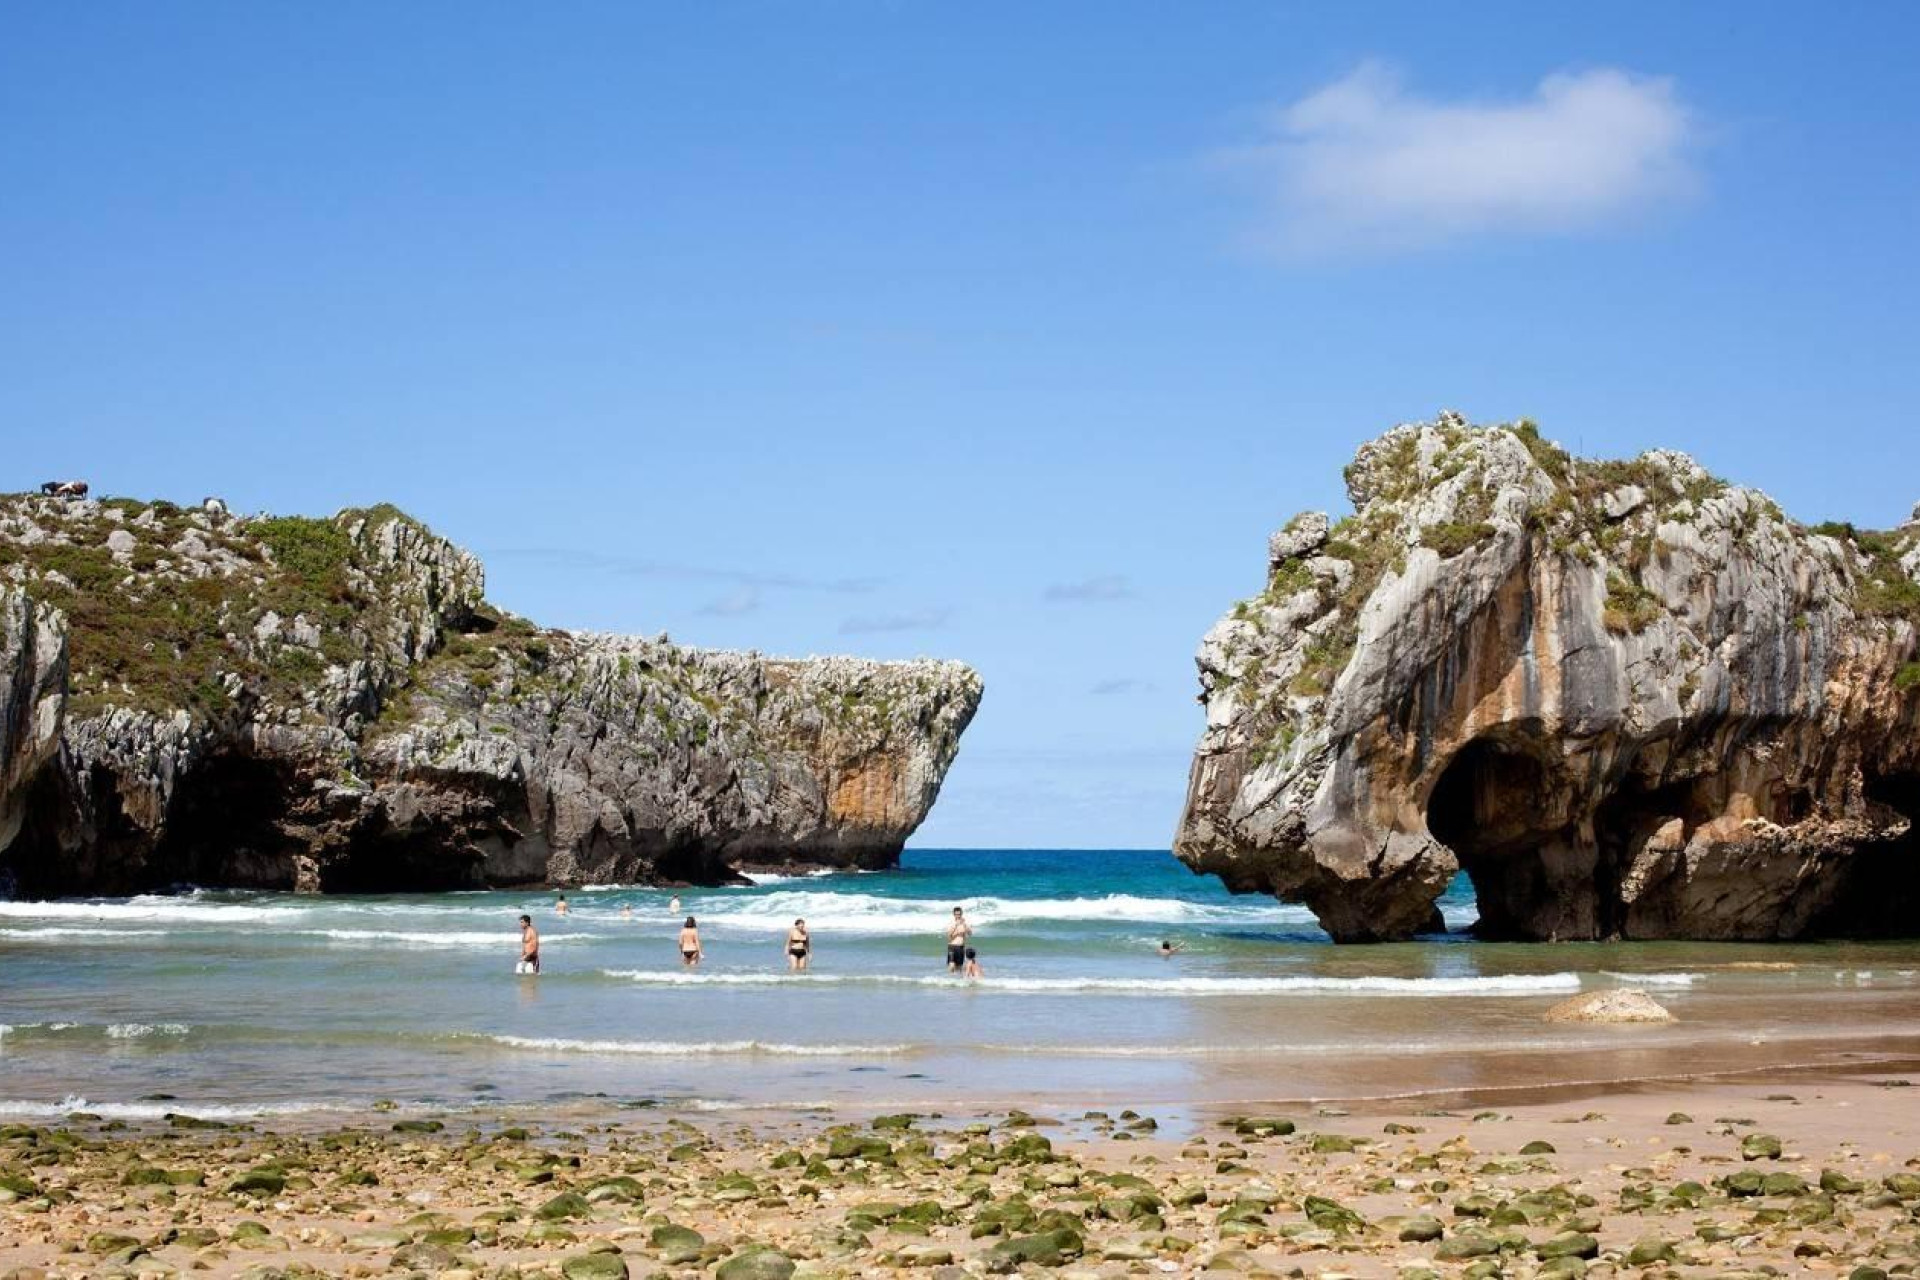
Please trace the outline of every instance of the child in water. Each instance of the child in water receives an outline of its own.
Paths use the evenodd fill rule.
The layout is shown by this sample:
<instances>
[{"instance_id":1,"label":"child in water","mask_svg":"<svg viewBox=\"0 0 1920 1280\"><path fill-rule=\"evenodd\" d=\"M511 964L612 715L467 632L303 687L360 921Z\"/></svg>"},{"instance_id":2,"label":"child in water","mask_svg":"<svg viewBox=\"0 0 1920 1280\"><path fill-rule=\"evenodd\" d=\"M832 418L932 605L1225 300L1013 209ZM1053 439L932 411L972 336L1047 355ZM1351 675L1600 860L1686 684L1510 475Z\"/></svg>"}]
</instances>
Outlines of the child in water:
<instances>
[{"instance_id":1,"label":"child in water","mask_svg":"<svg viewBox=\"0 0 1920 1280\"><path fill-rule=\"evenodd\" d=\"M978 979L983 977L983 970L978 960L976 948L968 947L964 951L965 961L963 971L963 976L968 979Z\"/></svg>"}]
</instances>

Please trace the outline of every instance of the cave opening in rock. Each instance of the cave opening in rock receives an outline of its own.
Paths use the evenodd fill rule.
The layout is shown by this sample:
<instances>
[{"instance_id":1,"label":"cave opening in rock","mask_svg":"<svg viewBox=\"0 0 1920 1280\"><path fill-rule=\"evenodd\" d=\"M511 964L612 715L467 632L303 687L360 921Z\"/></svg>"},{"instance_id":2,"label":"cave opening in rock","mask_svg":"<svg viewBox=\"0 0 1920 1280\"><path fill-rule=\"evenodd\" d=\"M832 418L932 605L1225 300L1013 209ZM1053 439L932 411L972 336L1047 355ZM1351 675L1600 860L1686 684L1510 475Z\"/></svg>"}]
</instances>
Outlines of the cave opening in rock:
<instances>
[{"instance_id":1,"label":"cave opening in rock","mask_svg":"<svg viewBox=\"0 0 1920 1280\"><path fill-rule=\"evenodd\" d=\"M1569 825L1563 815L1565 789L1556 785L1548 768L1525 741L1479 738L1458 751L1440 776L1428 800L1427 823L1430 833L1452 851L1474 886L1479 913L1475 932L1487 937L1585 936L1579 928L1561 935L1564 895L1560 881L1569 848Z\"/></svg>"},{"instance_id":2,"label":"cave opening in rock","mask_svg":"<svg viewBox=\"0 0 1920 1280\"><path fill-rule=\"evenodd\" d=\"M156 849L155 868L173 881L264 889L293 889L295 846L286 833L289 799L306 789L285 764L240 751L219 750L179 774L162 839Z\"/></svg>"},{"instance_id":3,"label":"cave opening in rock","mask_svg":"<svg viewBox=\"0 0 1920 1280\"><path fill-rule=\"evenodd\" d=\"M320 866L318 889L328 894L373 894L441 892L485 887L480 854L453 846L440 831L417 835L355 838L345 850L325 860Z\"/></svg>"},{"instance_id":4,"label":"cave opening in rock","mask_svg":"<svg viewBox=\"0 0 1920 1280\"><path fill-rule=\"evenodd\" d=\"M1859 848L1849 861L1845 885L1832 903L1815 919L1809 932L1827 936L1920 937L1920 772L1868 774L1865 787L1866 800L1906 819L1908 826L1903 835Z\"/></svg>"}]
</instances>

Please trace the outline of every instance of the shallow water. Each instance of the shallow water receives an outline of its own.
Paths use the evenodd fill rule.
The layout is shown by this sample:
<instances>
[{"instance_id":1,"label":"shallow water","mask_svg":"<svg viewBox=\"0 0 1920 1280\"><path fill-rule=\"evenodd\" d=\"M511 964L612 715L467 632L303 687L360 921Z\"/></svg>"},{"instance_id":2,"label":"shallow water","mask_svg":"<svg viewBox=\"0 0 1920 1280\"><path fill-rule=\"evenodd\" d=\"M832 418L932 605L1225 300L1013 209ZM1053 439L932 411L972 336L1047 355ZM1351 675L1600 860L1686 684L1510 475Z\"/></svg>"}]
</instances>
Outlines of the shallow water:
<instances>
[{"instance_id":1,"label":"shallow water","mask_svg":"<svg viewBox=\"0 0 1920 1280\"><path fill-rule=\"evenodd\" d=\"M80 1106L117 1115L359 1109L380 1098L418 1106L552 1102L597 1095L705 1107L771 1104L1143 1103L1341 1097L1644 1078L1920 1052L1920 944L1478 944L1457 933L1391 946L1333 947L1302 908L1230 895L1158 851L910 851L898 872L805 877L740 888L682 891L683 910L699 917L709 959L696 973L679 967L668 890L577 891L570 916L556 917L550 892L319 898L274 894L195 893L114 900L0 904L0 1114L54 1114ZM1617 1028L1546 1025L1541 1012L1570 993L1624 982L1646 987L1678 1016L1673 1026ZM952 905L966 906L988 976L971 985L944 974L944 928ZM532 912L543 934L543 976L515 978L517 913ZM784 932L798 915L810 921L817 951L810 976L785 973ZM1475 912L1464 879L1441 903L1450 927L1469 925ZM1185 948L1169 960L1155 954L1163 937Z\"/></svg>"}]
</instances>

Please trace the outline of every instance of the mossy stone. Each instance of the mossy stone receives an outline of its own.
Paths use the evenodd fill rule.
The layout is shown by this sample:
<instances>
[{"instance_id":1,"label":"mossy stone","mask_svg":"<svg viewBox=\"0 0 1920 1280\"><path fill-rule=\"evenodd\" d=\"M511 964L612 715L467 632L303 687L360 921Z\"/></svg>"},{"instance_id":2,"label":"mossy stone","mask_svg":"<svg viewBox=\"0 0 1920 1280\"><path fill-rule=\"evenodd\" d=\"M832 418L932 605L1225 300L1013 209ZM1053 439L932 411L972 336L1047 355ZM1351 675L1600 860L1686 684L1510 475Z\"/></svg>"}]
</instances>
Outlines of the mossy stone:
<instances>
[{"instance_id":1,"label":"mossy stone","mask_svg":"<svg viewBox=\"0 0 1920 1280\"><path fill-rule=\"evenodd\" d=\"M1589 1234L1569 1232L1536 1244L1532 1251L1542 1260L1563 1257L1573 1257L1585 1259L1596 1257L1599 1251L1599 1241Z\"/></svg>"},{"instance_id":2,"label":"mossy stone","mask_svg":"<svg viewBox=\"0 0 1920 1280\"><path fill-rule=\"evenodd\" d=\"M592 1207L585 1197L576 1192L567 1191L557 1194L541 1205L536 1211L536 1217L544 1221L559 1221L592 1216Z\"/></svg>"},{"instance_id":3,"label":"mossy stone","mask_svg":"<svg viewBox=\"0 0 1920 1280\"><path fill-rule=\"evenodd\" d=\"M1443 1240L1436 1251L1436 1257L1445 1260L1457 1260L1482 1257L1499 1253L1499 1243L1493 1238L1478 1232L1465 1231Z\"/></svg>"},{"instance_id":4,"label":"mossy stone","mask_svg":"<svg viewBox=\"0 0 1920 1280\"><path fill-rule=\"evenodd\" d=\"M616 1253L596 1251L567 1257L561 1264L561 1271L565 1280L626 1280L628 1270L626 1262Z\"/></svg>"},{"instance_id":5,"label":"mossy stone","mask_svg":"<svg viewBox=\"0 0 1920 1280\"><path fill-rule=\"evenodd\" d=\"M721 1263L715 1270L715 1280L790 1280L796 1268L794 1261L784 1253L776 1249L762 1246L749 1246Z\"/></svg>"},{"instance_id":6,"label":"mossy stone","mask_svg":"<svg viewBox=\"0 0 1920 1280\"><path fill-rule=\"evenodd\" d=\"M271 1169L258 1169L244 1173L230 1182L227 1189L230 1193L278 1195L285 1189L286 1176L282 1171Z\"/></svg>"},{"instance_id":7,"label":"mossy stone","mask_svg":"<svg viewBox=\"0 0 1920 1280\"><path fill-rule=\"evenodd\" d=\"M1627 1251L1626 1260L1629 1266L1648 1266L1675 1261L1677 1255L1673 1244L1659 1237L1647 1236L1635 1241Z\"/></svg>"}]
</instances>

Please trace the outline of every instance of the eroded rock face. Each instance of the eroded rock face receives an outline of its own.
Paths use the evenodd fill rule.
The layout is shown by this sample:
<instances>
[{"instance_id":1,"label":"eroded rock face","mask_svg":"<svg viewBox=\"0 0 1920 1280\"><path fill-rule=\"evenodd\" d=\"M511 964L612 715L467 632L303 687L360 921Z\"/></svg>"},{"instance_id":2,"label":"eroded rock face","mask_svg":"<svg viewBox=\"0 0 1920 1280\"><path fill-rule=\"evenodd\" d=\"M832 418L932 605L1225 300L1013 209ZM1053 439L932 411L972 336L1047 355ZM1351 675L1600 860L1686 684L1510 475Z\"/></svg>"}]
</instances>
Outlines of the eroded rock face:
<instances>
[{"instance_id":1,"label":"eroded rock face","mask_svg":"<svg viewBox=\"0 0 1920 1280\"><path fill-rule=\"evenodd\" d=\"M37 605L25 591L0 586L0 851L17 835L25 815L25 795L28 784L59 752L66 671L66 634L60 616Z\"/></svg>"},{"instance_id":2,"label":"eroded rock face","mask_svg":"<svg viewBox=\"0 0 1920 1280\"><path fill-rule=\"evenodd\" d=\"M1657 451L1628 462L1575 461L1527 425L1478 428L1451 414L1434 423L1403 426L1361 448L1346 475L1355 513L1319 537L1320 516L1297 517L1272 543L1267 587L1209 630L1198 656L1207 727L1197 750L1176 853L1237 889L1306 902L1340 940L1401 938L1436 925L1433 903L1462 866L1474 881L1486 934L1524 938L1766 938L1911 930L1920 898L1920 661L1920 524L1883 534L1793 523L1765 495L1721 483L1683 455Z\"/></svg>"},{"instance_id":3,"label":"eroded rock face","mask_svg":"<svg viewBox=\"0 0 1920 1280\"><path fill-rule=\"evenodd\" d=\"M0 873L24 893L123 892L178 883L336 891L381 891L549 882L726 882L746 867L889 865L930 808L982 693L978 675L959 663L774 658L686 649L665 640L546 631L486 605L478 561L391 508L344 512L331 520L233 518L223 508L0 498Z\"/></svg>"}]
</instances>

